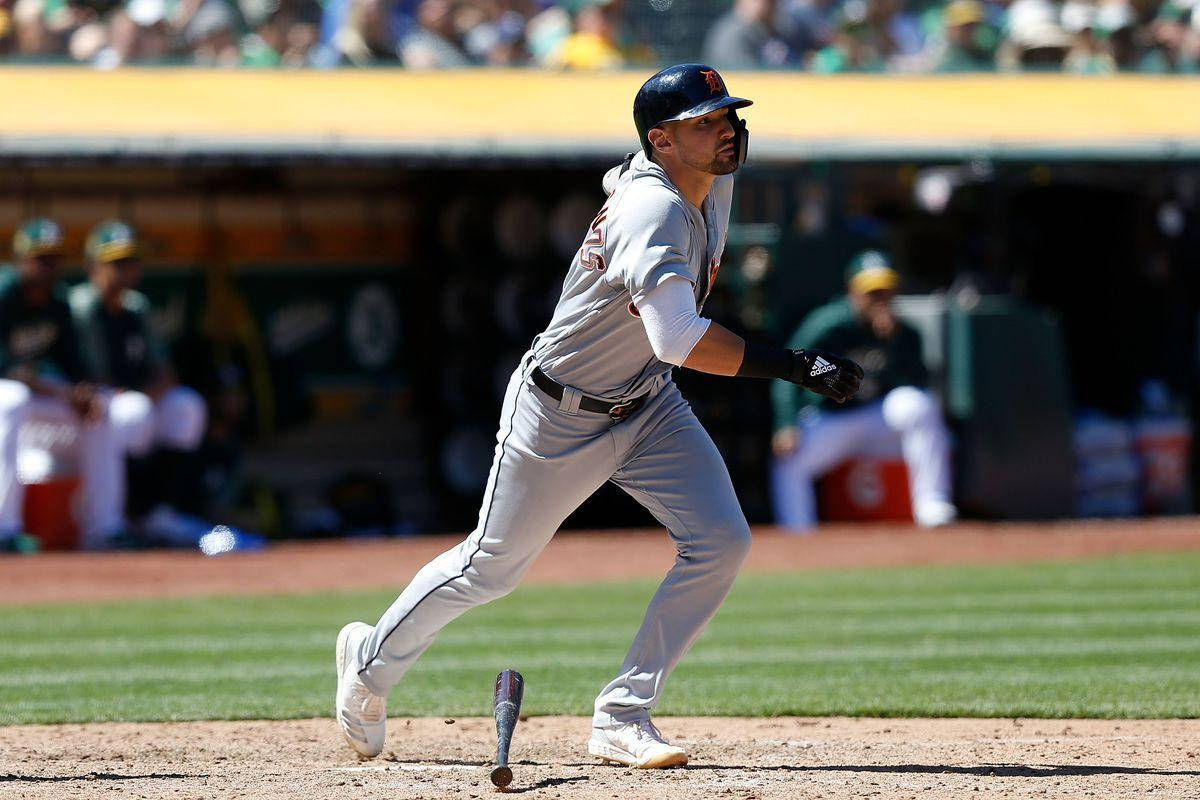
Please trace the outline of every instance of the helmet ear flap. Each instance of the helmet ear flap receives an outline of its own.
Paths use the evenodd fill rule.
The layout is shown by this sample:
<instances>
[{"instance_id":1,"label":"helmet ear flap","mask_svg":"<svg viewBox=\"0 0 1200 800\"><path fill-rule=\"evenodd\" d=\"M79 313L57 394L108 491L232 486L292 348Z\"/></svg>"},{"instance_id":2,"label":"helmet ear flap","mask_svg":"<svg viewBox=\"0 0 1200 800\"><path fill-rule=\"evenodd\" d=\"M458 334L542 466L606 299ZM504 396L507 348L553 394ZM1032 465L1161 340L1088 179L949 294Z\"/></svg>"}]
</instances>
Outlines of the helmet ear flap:
<instances>
[{"instance_id":1,"label":"helmet ear flap","mask_svg":"<svg viewBox=\"0 0 1200 800\"><path fill-rule=\"evenodd\" d=\"M747 125L745 121L740 119L735 109L731 109L728 113L728 117L734 129L735 143L735 147L739 166L745 163L747 156L749 135Z\"/></svg>"}]
</instances>

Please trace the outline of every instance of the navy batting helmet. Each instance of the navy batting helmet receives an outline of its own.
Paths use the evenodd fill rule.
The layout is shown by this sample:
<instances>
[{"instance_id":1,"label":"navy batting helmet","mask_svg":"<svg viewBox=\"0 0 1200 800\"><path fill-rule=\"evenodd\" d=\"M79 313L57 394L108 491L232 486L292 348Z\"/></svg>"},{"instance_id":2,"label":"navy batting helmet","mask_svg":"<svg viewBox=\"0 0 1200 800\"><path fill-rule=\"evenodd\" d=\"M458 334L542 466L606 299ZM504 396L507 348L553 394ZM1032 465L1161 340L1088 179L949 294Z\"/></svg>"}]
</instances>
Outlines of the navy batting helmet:
<instances>
[{"instance_id":1,"label":"navy batting helmet","mask_svg":"<svg viewBox=\"0 0 1200 800\"><path fill-rule=\"evenodd\" d=\"M753 101L729 95L723 80L716 70L706 65L690 63L669 67L655 74L644 83L635 97L633 109L634 120L645 154L650 157L653 150L648 138L649 131L665 122L696 118L721 108L729 108L731 121L736 133L739 164L745 161L748 138L745 122L738 119L735 110L751 105Z\"/></svg>"}]
</instances>

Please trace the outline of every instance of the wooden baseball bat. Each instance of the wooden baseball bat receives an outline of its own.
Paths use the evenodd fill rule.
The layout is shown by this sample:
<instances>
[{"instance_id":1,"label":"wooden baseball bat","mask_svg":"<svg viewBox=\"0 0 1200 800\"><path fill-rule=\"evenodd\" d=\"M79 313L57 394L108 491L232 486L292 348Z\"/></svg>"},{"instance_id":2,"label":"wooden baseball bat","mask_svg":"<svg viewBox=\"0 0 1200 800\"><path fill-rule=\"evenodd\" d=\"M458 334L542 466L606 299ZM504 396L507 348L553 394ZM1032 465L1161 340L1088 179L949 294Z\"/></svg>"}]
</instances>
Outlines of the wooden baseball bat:
<instances>
[{"instance_id":1,"label":"wooden baseball bat","mask_svg":"<svg viewBox=\"0 0 1200 800\"><path fill-rule=\"evenodd\" d=\"M509 751L512 737L519 715L523 694L523 679L520 673L514 670L507 669L498 674L495 684L493 700L493 708L497 729L497 749L496 766L491 772L491 781L496 787L504 788L512 782L512 773L508 765Z\"/></svg>"}]
</instances>

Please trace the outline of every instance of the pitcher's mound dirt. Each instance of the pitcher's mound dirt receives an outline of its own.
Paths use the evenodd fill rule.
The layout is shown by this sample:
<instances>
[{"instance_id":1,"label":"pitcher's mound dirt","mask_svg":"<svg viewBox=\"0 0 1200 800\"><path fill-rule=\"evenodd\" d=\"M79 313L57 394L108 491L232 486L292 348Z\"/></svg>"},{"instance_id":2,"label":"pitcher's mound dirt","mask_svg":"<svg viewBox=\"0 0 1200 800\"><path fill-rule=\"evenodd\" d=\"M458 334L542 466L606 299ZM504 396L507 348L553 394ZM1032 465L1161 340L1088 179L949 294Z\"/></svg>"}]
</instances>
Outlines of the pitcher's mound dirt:
<instances>
[{"instance_id":1,"label":"pitcher's mound dirt","mask_svg":"<svg viewBox=\"0 0 1200 800\"><path fill-rule=\"evenodd\" d=\"M660 718L664 733L690 750L693 762L684 769L641 771L602 765L584 752L589 719L539 716L519 723L512 746L513 792L541 798L701 800L705 798L792 800L799 798L1101 798L1196 798L1200 793L1200 720L1091 720L767 718ZM496 743L493 719L391 719L387 746L381 758L361 763L343 746L332 720L0 727L0 797L45 800L64 798L208 798L402 800L406 798L482 798L496 796L487 776Z\"/></svg>"}]
</instances>

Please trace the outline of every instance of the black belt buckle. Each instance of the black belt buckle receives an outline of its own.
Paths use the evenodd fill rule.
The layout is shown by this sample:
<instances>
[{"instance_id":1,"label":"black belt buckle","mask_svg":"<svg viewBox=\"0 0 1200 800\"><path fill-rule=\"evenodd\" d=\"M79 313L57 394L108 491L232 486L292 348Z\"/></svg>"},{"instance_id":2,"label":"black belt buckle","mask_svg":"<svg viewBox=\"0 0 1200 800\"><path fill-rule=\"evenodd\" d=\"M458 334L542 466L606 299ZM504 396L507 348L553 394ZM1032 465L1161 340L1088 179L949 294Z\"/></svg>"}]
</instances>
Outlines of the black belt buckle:
<instances>
[{"instance_id":1,"label":"black belt buckle","mask_svg":"<svg viewBox=\"0 0 1200 800\"><path fill-rule=\"evenodd\" d=\"M621 421L628 417L638 407L640 398L636 398L612 406L608 411L609 418L616 422Z\"/></svg>"}]
</instances>

